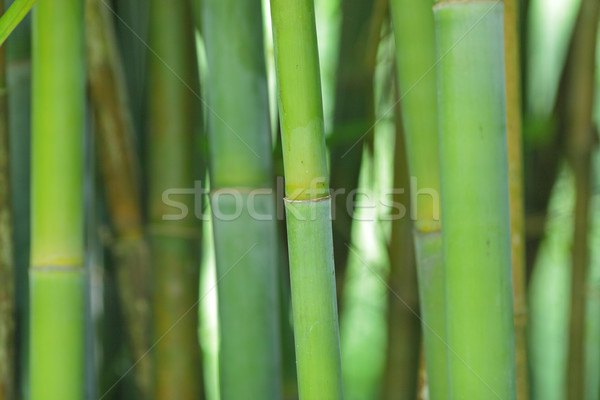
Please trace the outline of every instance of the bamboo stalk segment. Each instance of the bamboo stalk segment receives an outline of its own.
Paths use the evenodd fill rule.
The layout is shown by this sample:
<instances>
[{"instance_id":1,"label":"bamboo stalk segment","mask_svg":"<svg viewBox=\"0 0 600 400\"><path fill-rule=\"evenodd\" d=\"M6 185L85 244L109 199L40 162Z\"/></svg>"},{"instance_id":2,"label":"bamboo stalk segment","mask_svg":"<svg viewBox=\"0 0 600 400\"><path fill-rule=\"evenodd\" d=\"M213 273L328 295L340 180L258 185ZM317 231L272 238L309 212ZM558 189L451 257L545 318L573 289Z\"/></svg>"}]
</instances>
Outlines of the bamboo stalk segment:
<instances>
[{"instance_id":1,"label":"bamboo stalk segment","mask_svg":"<svg viewBox=\"0 0 600 400\"><path fill-rule=\"evenodd\" d=\"M202 26L208 66L207 88L211 189L210 198L212 211L218 288L219 347L219 382L222 399L280 399L282 390L281 363L281 346L279 322L277 225L275 219L275 203L271 186L272 176L271 140L261 5L259 0L206 0L202 2L203 18Z\"/></svg>"},{"instance_id":2,"label":"bamboo stalk segment","mask_svg":"<svg viewBox=\"0 0 600 400\"><path fill-rule=\"evenodd\" d=\"M282 140L286 194L286 211L295 341L298 375L299 395L303 400L320 399L339 399L343 398L339 345L339 333L335 287L330 198L323 124L323 115L313 0L271 0L271 6L279 100L279 112L282 130Z\"/></svg>"},{"instance_id":3,"label":"bamboo stalk segment","mask_svg":"<svg viewBox=\"0 0 600 400\"><path fill-rule=\"evenodd\" d=\"M503 4L496 1L472 1L468 2L440 2L434 8L438 59L438 90L440 153L442 196L443 253L445 266L448 358L449 398L481 399L498 397L507 400L516 398L515 359L509 213L503 25Z\"/></svg>"},{"instance_id":4,"label":"bamboo stalk segment","mask_svg":"<svg viewBox=\"0 0 600 400\"><path fill-rule=\"evenodd\" d=\"M171 200L180 201L188 210L187 215L181 215L177 218L164 218L174 211L164 199L168 192L195 187L195 180L201 178L196 174L195 123L196 99L193 91L197 83L197 75L191 4L187 1L151 0L150 5L149 45L152 51L148 56L149 76L148 172L149 176L148 205L153 288L153 341L156 345L153 355L156 368L154 386L156 399L198 398L203 394L200 349L198 341L198 312L194 311L199 299L198 289L200 261L199 246L201 242L199 222L196 218L194 195L174 196Z\"/></svg>"},{"instance_id":5,"label":"bamboo stalk segment","mask_svg":"<svg viewBox=\"0 0 600 400\"><path fill-rule=\"evenodd\" d=\"M391 11L396 47L398 80L402 104L402 124L405 132L409 171L411 178L411 215L414 219L414 241L418 275L419 294L428 385L431 399L447 399L447 369L445 333L444 267L442 256L442 237L440 219L440 177L438 135L438 117L434 18L432 9L433 1L391 0Z\"/></svg>"},{"instance_id":6,"label":"bamboo stalk segment","mask_svg":"<svg viewBox=\"0 0 600 400\"><path fill-rule=\"evenodd\" d=\"M32 400L78 400L84 397L84 328L85 286L83 230L83 148L85 105L84 32L83 0L39 0L34 13L33 33L32 208L32 234L30 280L31 321L30 348L30 396Z\"/></svg>"}]
</instances>

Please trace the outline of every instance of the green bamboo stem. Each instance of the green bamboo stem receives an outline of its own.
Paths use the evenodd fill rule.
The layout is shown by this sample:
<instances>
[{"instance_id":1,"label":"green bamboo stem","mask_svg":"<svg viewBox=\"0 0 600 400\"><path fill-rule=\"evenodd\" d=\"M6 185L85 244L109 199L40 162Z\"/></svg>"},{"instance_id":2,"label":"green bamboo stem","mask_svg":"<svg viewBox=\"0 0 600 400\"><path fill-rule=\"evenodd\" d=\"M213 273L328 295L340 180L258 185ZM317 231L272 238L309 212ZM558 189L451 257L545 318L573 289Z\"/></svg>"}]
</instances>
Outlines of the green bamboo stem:
<instances>
[{"instance_id":1,"label":"green bamboo stem","mask_svg":"<svg viewBox=\"0 0 600 400\"><path fill-rule=\"evenodd\" d=\"M444 268L442 258L442 238L439 208L440 178L438 144L438 112L435 67L436 63L434 25L433 13L431 9L433 1L391 0L391 12L396 44L398 79L402 101L403 127L406 133L406 141L409 169L411 177L411 215L414 220L414 239L418 276L420 307L423 328L424 348L429 392L432 400L445 399L447 395L447 370L445 334L444 291Z\"/></svg>"},{"instance_id":2,"label":"green bamboo stem","mask_svg":"<svg viewBox=\"0 0 600 400\"><path fill-rule=\"evenodd\" d=\"M202 0L203 19L202 23L208 68L206 85L210 110L208 114L211 186L210 198L213 215L213 226L218 288L218 311L220 336L219 375L221 397L225 399L278 399L282 397L281 379L281 345L279 324L278 277L278 244L274 202L271 186L272 177L271 142L261 4L260 0Z\"/></svg>"},{"instance_id":3,"label":"green bamboo stem","mask_svg":"<svg viewBox=\"0 0 600 400\"><path fill-rule=\"evenodd\" d=\"M587 290L585 324L585 349L586 353L585 360L585 400L594 400L600 397L600 382L597 378L600 373L600 261L600 247L591 245L590 248L590 265L587 280ZM592 196L590 207L591 207L591 224L589 244L600 242L600 193L596 192ZM593 187L600 187L600 153L596 147L593 157Z\"/></svg>"},{"instance_id":4,"label":"green bamboo stem","mask_svg":"<svg viewBox=\"0 0 600 400\"><path fill-rule=\"evenodd\" d=\"M596 59L595 54L598 24L600 12L600 0L583 0L581 4L569 56L566 72L567 96L569 100L565 104L564 121L567 135L567 158L571 165L574 173L576 198L575 202L573 244L571 257L572 265L570 318L569 333L569 347L567 371L567 395L569 399L583 399L585 390L585 356L587 352L584 348L585 338L585 311L587 287L589 256L588 239L589 235L590 213L589 207L591 191L592 145L594 138L592 117L594 100L594 88Z\"/></svg>"},{"instance_id":5,"label":"green bamboo stem","mask_svg":"<svg viewBox=\"0 0 600 400\"><path fill-rule=\"evenodd\" d=\"M13 225L14 243L14 262L17 267L15 271L16 310L16 337L21 338L27 338L29 325L29 309L28 270L30 250L30 177L31 165L30 161L31 101L31 17L27 17L23 23L18 26L6 43L6 71L8 98L8 118L10 138L9 143L10 147L11 181L20 183L11 187L13 220L21 223ZM28 381L28 361L29 357L27 340L17 340L15 351L17 366L16 374L17 381L16 394L23 399L28 386L20 383Z\"/></svg>"},{"instance_id":6,"label":"green bamboo stem","mask_svg":"<svg viewBox=\"0 0 600 400\"><path fill-rule=\"evenodd\" d=\"M303 400L318 399L339 399L343 398L339 346L339 333L335 286L330 203L325 144L323 130L323 115L313 0L271 0L271 9L275 50L275 57L279 91L279 111L281 124L286 193L286 210L295 341L298 375L299 395Z\"/></svg>"},{"instance_id":7,"label":"green bamboo stem","mask_svg":"<svg viewBox=\"0 0 600 400\"><path fill-rule=\"evenodd\" d=\"M529 371L527 351L527 314L525 248L525 224L523 192L523 184L521 90L520 58L518 16L518 0L504 0L504 31L506 91L507 137L508 172L511 233L511 246L513 281L513 294L514 312L517 396L517 400L529 400Z\"/></svg>"},{"instance_id":8,"label":"green bamboo stem","mask_svg":"<svg viewBox=\"0 0 600 400\"><path fill-rule=\"evenodd\" d=\"M2 45L10 34L25 17L36 2L36 0L15 0L5 12L0 19L0 45Z\"/></svg>"},{"instance_id":9,"label":"green bamboo stem","mask_svg":"<svg viewBox=\"0 0 600 400\"><path fill-rule=\"evenodd\" d=\"M85 108L84 31L83 0L40 0L34 12L33 37L32 204L32 232L30 282L31 319L30 348L30 399L35 400L53 399L78 400L84 396L84 336L85 276L83 265L83 140Z\"/></svg>"},{"instance_id":10,"label":"green bamboo stem","mask_svg":"<svg viewBox=\"0 0 600 400\"><path fill-rule=\"evenodd\" d=\"M110 11L100 0L86 0L86 29L87 71L93 107L98 156L104 184L104 192L114 234L112 250L116 266L120 302L127 326L126 330L132 364L137 363L133 372L139 398L150 398L152 391L152 357L144 357L151 345L149 333L151 327L150 314L151 308L149 296L150 274L149 248L143 233L142 214L139 190L139 162L133 144L133 128L125 88L125 83Z\"/></svg>"},{"instance_id":11,"label":"green bamboo stem","mask_svg":"<svg viewBox=\"0 0 600 400\"><path fill-rule=\"evenodd\" d=\"M0 359L4 360L0 366L0 400L11 400L16 398L16 382L15 319L15 276L14 269L15 265L14 252L11 177L11 171L9 155L9 135L5 53L5 46L1 46L0 51ZM4 1L0 1L0 12L4 11Z\"/></svg>"},{"instance_id":12,"label":"green bamboo stem","mask_svg":"<svg viewBox=\"0 0 600 400\"><path fill-rule=\"evenodd\" d=\"M443 1L434 6L438 63L438 89L440 156L442 195L443 254L446 278L446 293L449 399L473 399L496 398L507 400L516 399L514 332L512 292L509 213L503 25L503 5L500 1Z\"/></svg>"},{"instance_id":13,"label":"green bamboo stem","mask_svg":"<svg viewBox=\"0 0 600 400\"><path fill-rule=\"evenodd\" d=\"M148 193L149 231L151 238L151 255L152 259L154 335L155 351L155 399L202 398L201 360L197 335L198 315L194 308L198 301L200 227L196 218L194 198L191 194L169 198L170 201L180 201L188 210L187 215L173 220L165 219L167 215L173 214L173 208L163 199L167 190L193 188L197 177L194 171L195 143L194 137L196 102L193 90L197 85L196 61L191 4L187 1L152 0L150 4L149 46L153 51L148 55L149 73L148 146L149 150L148 163L149 188Z\"/></svg>"},{"instance_id":14,"label":"green bamboo stem","mask_svg":"<svg viewBox=\"0 0 600 400\"><path fill-rule=\"evenodd\" d=\"M415 313L419 306L419 299L415 253L412 228L413 224L407 215L397 215L398 219L392 220L391 237L388 251L390 259L390 274L387 282L391 289L388 294L388 346L383 394L383 399L416 399L418 390L421 352L421 330L420 321ZM401 117L400 106L395 106L396 122L396 133L394 153L394 188L410 188L408 173L407 155ZM407 204L410 200L410 189L400 194L395 194L393 201L399 204Z\"/></svg>"},{"instance_id":15,"label":"green bamboo stem","mask_svg":"<svg viewBox=\"0 0 600 400\"><path fill-rule=\"evenodd\" d=\"M375 120L374 111L374 77L377 51L380 39L380 34L387 8L387 0L368 1L350 0L341 2L342 18L336 84L333 133L329 138L331 174L331 187L338 191L345 190L332 199L336 217L333 221L334 255L336 262L336 284L338 296L338 306L342 306L343 287L347 265L354 210L347 207L347 199L350 192L357 188L362 159L364 135L370 133Z\"/></svg>"}]
</instances>

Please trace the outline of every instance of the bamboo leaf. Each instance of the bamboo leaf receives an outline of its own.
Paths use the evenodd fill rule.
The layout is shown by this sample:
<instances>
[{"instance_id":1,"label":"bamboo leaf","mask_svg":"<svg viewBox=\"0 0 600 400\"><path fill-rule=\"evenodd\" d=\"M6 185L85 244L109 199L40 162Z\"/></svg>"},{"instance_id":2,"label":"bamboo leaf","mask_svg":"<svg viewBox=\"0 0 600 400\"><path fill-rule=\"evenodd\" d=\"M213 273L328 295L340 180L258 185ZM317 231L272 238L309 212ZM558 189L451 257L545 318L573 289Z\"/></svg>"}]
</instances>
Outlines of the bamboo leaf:
<instances>
[{"instance_id":1,"label":"bamboo leaf","mask_svg":"<svg viewBox=\"0 0 600 400\"><path fill-rule=\"evenodd\" d=\"M24 18L35 4L36 0L15 0L5 13L0 20L0 45L2 45L11 33Z\"/></svg>"}]
</instances>

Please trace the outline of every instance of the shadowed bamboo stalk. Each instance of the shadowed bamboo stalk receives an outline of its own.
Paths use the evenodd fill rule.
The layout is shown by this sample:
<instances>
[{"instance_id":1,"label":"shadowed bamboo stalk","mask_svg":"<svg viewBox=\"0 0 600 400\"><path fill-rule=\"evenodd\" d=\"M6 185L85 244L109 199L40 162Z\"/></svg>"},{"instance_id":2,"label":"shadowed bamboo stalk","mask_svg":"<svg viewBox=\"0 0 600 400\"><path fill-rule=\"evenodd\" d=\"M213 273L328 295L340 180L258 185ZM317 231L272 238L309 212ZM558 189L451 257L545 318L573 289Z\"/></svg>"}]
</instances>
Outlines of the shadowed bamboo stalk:
<instances>
[{"instance_id":1,"label":"shadowed bamboo stalk","mask_svg":"<svg viewBox=\"0 0 600 400\"><path fill-rule=\"evenodd\" d=\"M84 27L83 0L40 0L34 10L33 37L33 58L32 229L30 280L31 321L30 340L30 399L35 400L81 400L84 395L84 329L85 285L83 231L83 150L85 103Z\"/></svg>"},{"instance_id":2,"label":"shadowed bamboo stalk","mask_svg":"<svg viewBox=\"0 0 600 400\"><path fill-rule=\"evenodd\" d=\"M261 4L260 0L203 0L203 29L208 67L206 86L210 111L208 115L210 156L211 200L218 288L218 306L220 341L219 358L219 380L222 399L281 399L281 345L280 341L277 269L277 228L275 220L275 204L271 186L272 177L271 142ZM239 206L240 213L234 219Z\"/></svg>"},{"instance_id":3,"label":"shadowed bamboo stalk","mask_svg":"<svg viewBox=\"0 0 600 400\"><path fill-rule=\"evenodd\" d=\"M564 122L567 134L567 158L574 171L576 198L575 202L573 243L571 259L572 264L570 322L569 331L569 347L567 371L567 395L569 399L584 399L586 373L585 372L585 304L588 293L587 281L589 258L588 238L589 234L589 207L591 191L591 154L593 139L593 122L592 118L594 99L595 65L595 56L598 22L600 11L600 0L582 0L573 37L566 72L566 89Z\"/></svg>"},{"instance_id":4,"label":"shadowed bamboo stalk","mask_svg":"<svg viewBox=\"0 0 600 400\"><path fill-rule=\"evenodd\" d=\"M511 268L506 121L506 113L503 26L503 3L496 1L445 1L437 3L434 8L438 60L438 91L440 154L442 197L443 252L446 283L446 337L448 345L448 399L477 399L498 398L509 400L516 398L514 332Z\"/></svg>"},{"instance_id":5,"label":"shadowed bamboo stalk","mask_svg":"<svg viewBox=\"0 0 600 400\"><path fill-rule=\"evenodd\" d=\"M144 237L141 205L139 191L139 162L133 144L133 130L125 88L125 83L117 47L110 10L99 0L86 0L86 30L87 70L93 107L99 164L104 182L104 191L114 233L112 251L116 265L120 302L127 326L126 330L132 364L137 363L133 373L139 397L145 399L150 398L152 391L152 357L144 357L151 345L149 333L151 329L149 287L150 262L148 245Z\"/></svg>"},{"instance_id":6,"label":"shadowed bamboo stalk","mask_svg":"<svg viewBox=\"0 0 600 400\"><path fill-rule=\"evenodd\" d=\"M323 126L323 115L313 0L271 0L271 6L279 100L286 193L286 207L292 300L299 392L301 400L343 398L339 346L339 333L335 285L331 219L331 200L329 196L328 177Z\"/></svg>"},{"instance_id":7,"label":"shadowed bamboo stalk","mask_svg":"<svg viewBox=\"0 0 600 400\"><path fill-rule=\"evenodd\" d=\"M197 333L198 325L198 299L200 229L196 216L195 197L188 191L195 187L194 157L197 153L194 140L196 103L192 89L197 87L197 74L191 4L186 0L151 0L150 7L149 46L153 51L148 55L149 73L148 92L150 96L149 105L148 146L149 150L148 177L149 182L148 201L150 225L153 287L154 333L153 342L157 343L154 351L156 371L155 399L193 399L202 397L202 388L200 352ZM185 206L188 211L186 215L176 213L177 209L169 206L176 200L181 207ZM186 194L176 198L175 194Z\"/></svg>"},{"instance_id":8,"label":"shadowed bamboo stalk","mask_svg":"<svg viewBox=\"0 0 600 400\"><path fill-rule=\"evenodd\" d=\"M419 305L416 264L412 229L413 225L408 215L393 215L397 219L392 220L391 237L388 251L390 259L390 272L388 283L391 289L388 294L388 349L387 354L383 398L388 400L397 399L416 399L418 390L421 352L421 333L420 320L415 313L418 309ZM399 204L408 204L410 200L409 180L406 148L400 106L396 105L395 109L396 129L394 153L394 189L405 189L402 194L394 194L393 202ZM394 98L398 101L398 94Z\"/></svg>"},{"instance_id":9,"label":"shadowed bamboo stalk","mask_svg":"<svg viewBox=\"0 0 600 400\"><path fill-rule=\"evenodd\" d=\"M433 1L391 0L391 7L397 54L398 80L402 102L403 126L406 133L406 141L410 178L411 200L411 216L416 217L414 224L414 239L418 278L421 317L423 322L424 347L429 393L432 400L446 399L447 387L444 298L444 269L442 261L442 239L439 204L440 183L439 168L437 93L435 69L436 62L433 12L431 8Z\"/></svg>"},{"instance_id":10,"label":"shadowed bamboo stalk","mask_svg":"<svg viewBox=\"0 0 600 400\"><path fill-rule=\"evenodd\" d=\"M16 383L15 318L15 278L14 270L15 266L14 251L12 201L9 150L9 134L5 55L5 46L1 46L0 51L0 361L0 400L11 400L16 398ZM4 9L4 1L0 0L0 14Z\"/></svg>"},{"instance_id":11,"label":"shadowed bamboo stalk","mask_svg":"<svg viewBox=\"0 0 600 400\"><path fill-rule=\"evenodd\" d=\"M372 134L371 129L374 123L374 91L373 84L376 56L381 34L381 29L387 10L387 0L366 1L360 0L348 0L341 3L342 16L336 85L333 133L328 139L330 145L331 187L338 191L344 189L343 193L336 194L332 201L335 212L333 223L334 256L336 261L336 285L338 297L338 307L342 306L343 290L351 237L353 209L349 209L347 199L350 192L357 188L362 159L364 137L368 134Z\"/></svg>"},{"instance_id":12,"label":"shadowed bamboo stalk","mask_svg":"<svg viewBox=\"0 0 600 400\"><path fill-rule=\"evenodd\" d=\"M13 221L20 221L19 225L13 223L14 251L14 265L18 267L14 271L16 297L15 302L16 314L15 349L17 366L16 371L17 380L15 394L20 398L24 398L25 392L29 388L19 383L27 381L29 354L28 350L29 310L28 270L30 251L30 215L31 189L30 180L31 164L30 160L31 134L31 17L19 25L5 44L6 48L6 73L9 113L8 118L10 139L9 144L11 182L21 184L11 186Z\"/></svg>"},{"instance_id":13,"label":"shadowed bamboo stalk","mask_svg":"<svg viewBox=\"0 0 600 400\"><path fill-rule=\"evenodd\" d=\"M523 186L522 136L520 55L519 43L518 0L504 0L504 31L506 91L507 145L511 235L511 248L513 279L513 290L517 392L517 400L529 400L529 394L527 344L526 337L527 313L525 273L525 232Z\"/></svg>"}]
</instances>

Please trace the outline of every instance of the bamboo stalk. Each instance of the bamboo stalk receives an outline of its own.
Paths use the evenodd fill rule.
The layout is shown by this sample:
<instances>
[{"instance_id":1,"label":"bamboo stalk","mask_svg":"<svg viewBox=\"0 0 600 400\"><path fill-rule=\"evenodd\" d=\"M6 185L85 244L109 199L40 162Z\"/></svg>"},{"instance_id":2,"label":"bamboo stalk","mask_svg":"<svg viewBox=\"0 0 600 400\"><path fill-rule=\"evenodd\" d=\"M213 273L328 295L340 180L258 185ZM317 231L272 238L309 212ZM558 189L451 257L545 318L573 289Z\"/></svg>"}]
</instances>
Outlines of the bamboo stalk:
<instances>
[{"instance_id":1,"label":"bamboo stalk","mask_svg":"<svg viewBox=\"0 0 600 400\"><path fill-rule=\"evenodd\" d=\"M351 234L354 209L347 207L347 196L357 187L362 160L364 136L370 133L375 120L374 111L374 92L373 83L378 45L380 41L381 29L387 10L387 0L368 1L356 0L342 1L341 8L342 17L336 83L333 133L329 138L331 174L331 186L337 191L344 189L343 193L338 194L332 199L335 215L333 222L334 254L336 262L336 284L338 296L338 307L341 303L349 250L348 245L351 241Z\"/></svg>"},{"instance_id":2,"label":"bamboo stalk","mask_svg":"<svg viewBox=\"0 0 600 400\"><path fill-rule=\"evenodd\" d=\"M83 0L39 0L34 13L33 36L33 59L32 226L30 281L31 290L30 377L30 399L35 400L53 399L76 400L84 397L84 336L85 274L83 267L83 140L85 108L84 32Z\"/></svg>"},{"instance_id":3,"label":"bamboo stalk","mask_svg":"<svg viewBox=\"0 0 600 400\"><path fill-rule=\"evenodd\" d=\"M580 7L566 71L567 93L564 120L567 135L567 158L573 168L576 194L574 217L574 228L572 254L571 303L570 309L569 346L567 373L567 395L569 399L583 399L585 390L585 304L586 300L589 257L588 247L591 185L591 150L594 137L592 116L593 112L595 72L596 59L595 55L597 34L600 11L600 0L583 0Z\"/></svg>"},{"instance_id":4,"label":"bamboo stalk","mask_svg":"<svg viewBox=\"0 0 600 400\"><path fill-rule=\"evenodd\" d=\"M15 327L16 323L15 296L15 272L14 243L11 179L11 168L9 154L9 140L8 108L6 78L5 46L1 46L0 51L0 357L3 361L0 365L0 400L7 400L16 399L16 374ZM4 9L4 0L0 4L0 14Z\"/></svg>"},{"instance_id":5,"label":"bamboo stalk","mask_svg":"<svg viewBox=\"0 0 600 400\"><path fill-rule=\"evenodd\" d=\"M14 262L17 267L15 271L15 280L16 302L15 306L16 316L16 341L15 345L16 361L16 380L15 395L23 399L27 386L20 383L28 381L28 369L29 305L28 269L30 252L30 215L31 189L30 180L31 164L30 159L31 133L31 17L29 17L17 27L6 44L6 73L8 97L9 146L10 144L11 181L20 183L11 187L13 220L21 223L13 225L14 245Z\"/></svg>"},{"instance_id":6,"label":"bamboo stalk","mask_svg":"<svg viewBox=\"0 0 600 400\"><path fill-rule=\"evenodd\" d=\"M126 330L131 360L136 366L133 372L139 398L150 398L152 391L152 358L144 355L151 346L149 333L151 328L150 314L151 308L149 295L150 271L149 248L145 239L139 189L139 162L133 144L133 128L125 88L125 82L118 52L110 11L100 0L86 0L86 29L87 69L96 127L95 131L106 200L115 236L112 242L112 251L116 266L120 303L127 326Z\"/></svg>"},{"instance_id":7,"label":"bamboo stalk","mask_svg":"<svg viewBox=\"0 0 600 400\"><path fill-rule=\"evenodd\" d=\"M516 398L513 307L512 296L506 122L506 114L503 27L503 6L501 2L484 0L463 2L445 1L437 3L434 8L438 60L438 91L440 154L442 197L443 253L446 277L446 292L449 398L479 399L496 397L507 400Z\"/></svg>"},{"instance_id":8,"label":"bamboo stalk","mask_svg":"<svg viewBox=\"0 0 600 400\"><path fill-rule=\"evenodd\" d=\"M388 283L391 289L388 295L388 346L383 394L383 399L417 399L418 389L421 352L421 330L420 321L415 312L419 306L419 299L415 253L412 230L413 225L408 215L396 215L392 221L391 236L388 252L390 259L390 272ZM395 108L396 130L394 153L394 189L404 189L410 187L405 140L405 135L402 127L401 108L398 104ZM404 205L410 202L410 189L400 194L394 194L393 202Z\"/></svg>"},{"instance_id":9,"label":"bamboo stalk","mask_svg":"<svg viewBox=\"0 0 600 400\"><path fill-rule=\"evenodd\" d=\"M521 85L518 16L518 0L504 0L504 32L506 88L507 140L508 170L511 235L511 248L513 279L513 291L516 365L517 389L517 400L527 400L529 396L527 341L527 316L525 248L525 224L523 192L523 177L522 144Z\"/></svg>"},{"instance_id":10,"label":"bamboo stalk","mask_svg":"<svg viewBox=\"0 0 600 400\"><path fill-rule=\"evenodd\" d=\"M275 203L271 186L272 176L271 143L261 4L260 0L202 0L203 14L202 26L206 48L208 75L206 84L210 111L208 115L212 212L218 287L218 308L220 339L219 376L221 395L223 399L278 399L282 397L281 378L281 345L279 325L277 230L275 218Z\"/></svg>"},{"instance_id":11,"label":"bamboo stalk","mask_svg":"<svg viewBox=\"0 0 600 400\"><path fill-rule=\"evenodd\" d=\"M149 71L148 147L148 176L149 180L148 203L152 256L154 333L156 374L155 399L198 398L202 396L202 388L200 350L197 336L198 314L194 309L198 301L200 227L196 218L194 197L191 193L176 199L189 210L187 214L173 219L164 217L173 213L173 209L163 199L168 191L195 187L196 174L194 170L195 143L194 136L195 113L196 109L193 88L197 86L196 62L191 4L185 0L152 0L150 6L149 46L152 50L148 57Z\"/></svg>"},{"instance_id":12,"label":"bamboo stalk","mask_svg":"<svg viewBox=\"0 0 600 400\"><path fill-rule=\"evenodd\" d=\"M294 327L299 389L299 396L303 399L339 399L343 398L339 346L339 333L335 286L331 220L331 204L329 194L325 144L323 129L323 112L320 83L318 53L313 0L271 0L271 9L279 92L279 111L281 124L286 193L286 210Z\"/></svg>"},{"instance_id":13,"label":"bamboo stalk","mask_svg":"<svg viewBox=\"0 0 600 400\"><path fill-rule=\"evenodd\" d=\"M424 348L429 392L431 399L445 399L447 394L447 365L445 334L444 266L442 260L442 236L439 211L440 176L438 144L438 112L435 67L436 63L434 25L433 13L431 9L433 1L391 0L391 8L396 46L398 78L402 102L403 126L406 133L406 143L409 169L411 177L411 216L414 220L414 241L418 275L420 307L423 328Z\"/></svg>"}]
</instances>

